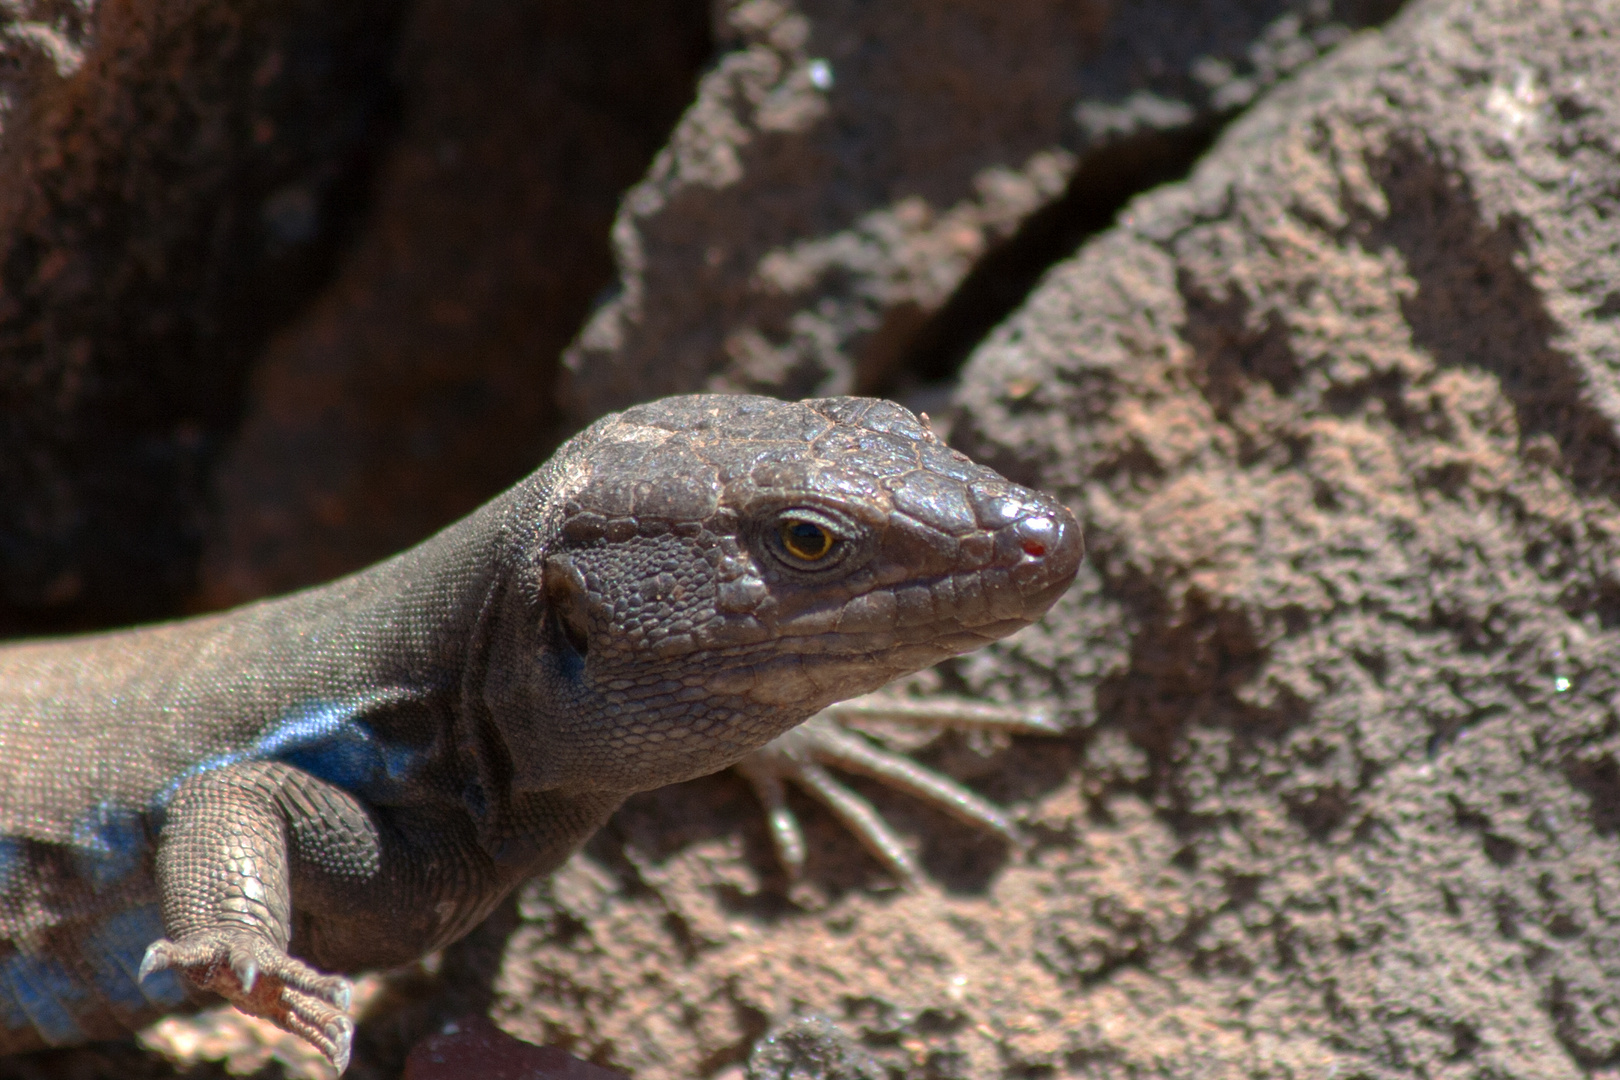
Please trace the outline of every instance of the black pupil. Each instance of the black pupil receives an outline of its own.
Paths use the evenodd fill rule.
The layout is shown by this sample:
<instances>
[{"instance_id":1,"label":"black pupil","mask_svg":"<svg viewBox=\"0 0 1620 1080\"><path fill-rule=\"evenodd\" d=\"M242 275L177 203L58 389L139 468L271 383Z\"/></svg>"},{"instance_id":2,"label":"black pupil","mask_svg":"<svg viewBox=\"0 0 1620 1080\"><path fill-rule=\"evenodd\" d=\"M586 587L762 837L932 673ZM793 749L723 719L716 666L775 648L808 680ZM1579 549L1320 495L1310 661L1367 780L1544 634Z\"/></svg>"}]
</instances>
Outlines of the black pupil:
<instances>
[{"instance_id":1,"label":"black pupil","mask_svg":"<svg viewBox=\"0 0 1620 1080\"><path fill-rule=\"evenodd\" d=\"M796 555L809 558L817 558L824 554L830 546L830 538L824 529L814 524L800 521L790 523L787 527L787 532L790 539L790 546Z\"/></svg>"}]
</instances>

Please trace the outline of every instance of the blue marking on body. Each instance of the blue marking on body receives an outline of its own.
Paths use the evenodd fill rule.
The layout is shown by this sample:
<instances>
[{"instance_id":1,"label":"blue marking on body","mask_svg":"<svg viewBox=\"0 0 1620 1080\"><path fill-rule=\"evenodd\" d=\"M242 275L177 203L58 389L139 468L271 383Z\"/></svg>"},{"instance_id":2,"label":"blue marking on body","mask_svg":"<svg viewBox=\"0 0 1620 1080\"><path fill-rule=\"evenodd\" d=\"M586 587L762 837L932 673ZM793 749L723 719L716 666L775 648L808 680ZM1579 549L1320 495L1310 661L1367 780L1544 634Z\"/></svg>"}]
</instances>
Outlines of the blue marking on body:
<instances>
[{"instance_id":1,"label":"blue marking on body","mask_svg":"<svg viewBox=\"0 0 1620 1080\"><path fill-rule=\"evenodd\" d=\"M362 720L350 718L343 706L316 704L292 715L276 733L278 744L265 755L298 767L347 791L382 794L385 790L397 790L409 781L419 756L408 748L390 745L378 738Z\"/></svg>"},{"instance_id":2,"label":"blue marking on body","mask_svg":"<svg viewBox=\"0 0 1620 1080\"><path fill-rule=\"evenodd\" d=\"M171 1009L186 1000L188 995L177 973L169 968L153 972L142 982L136 978L145 951L152 942L165 936L160 907L155 903L110 914L89 930L80 943L80 951L90 970L98 993L110 1003L132 1013Z\"/></svg>"},{"instance_id":3,"label":"blue marking on body","mask_svg":"<svg viewBox=\"0 0 1620 1080\"><path fill-rule=\"evenodd\" d=\"M90 997L89 992L65 965L47 957L17 953L0 960L0 988L9 999L1 1009L11 1027L31 1026L49 1045L69 1045L85 1041L86 1036L73 1017L83 1012ZM10 1022L20 1014L21 1023Z\"/></svg>"},{"instance_id":4,"label":"blue marking on body","mask_svg":"<svg viewBox=\"0 0 1620 1080\"><path fill-rule=\"evenodd\" d=\"M76 867L81 877L98 893L129 875L139 867L150 846L146 827L140 812L108 802L101 802L92 807L86 815L74 824L70 839Z\"/></svg>"},{"instance_id":5,"label":"blue marking on body","mask_svg":"<svg viewBox=\"0 0 1620 1080\"><path fill-rule=\"evenodd\" d=\"M6 983L0 983L0 1022L8 1032L32 1028L32 1022L28 1014L24 1012Z\"/></svg>"},{"instance_id":6,"label":"blue marking on body","mask_svg":"<svg viewBox=\"0 0 1620 1080\"><path fill-rule=\"evenodd\" d=\"M10 895L27 886L29 879L27 872L29 866L25 852L25 839L8 835L0 835L0 896Z\"/></svg>"},{"instance_id":7,"label":"blue marking on body","mask_svg":"<svg viewBox=\"0 0 1620 1080\"><path fill-rule=\"evenodd\" d=\"M385 800L406 788L423 756L413 748L390 745L374 733L364 715L380 706L411 700L414 695L400 689L345 702L309 701L290 707L279 722L250 746L213 757L181 773L157 796L157 805L165 808L183 782L195 775L246 762L279 761L301 769L340 788L374 800Z\"/></svg>"}]
</instances>

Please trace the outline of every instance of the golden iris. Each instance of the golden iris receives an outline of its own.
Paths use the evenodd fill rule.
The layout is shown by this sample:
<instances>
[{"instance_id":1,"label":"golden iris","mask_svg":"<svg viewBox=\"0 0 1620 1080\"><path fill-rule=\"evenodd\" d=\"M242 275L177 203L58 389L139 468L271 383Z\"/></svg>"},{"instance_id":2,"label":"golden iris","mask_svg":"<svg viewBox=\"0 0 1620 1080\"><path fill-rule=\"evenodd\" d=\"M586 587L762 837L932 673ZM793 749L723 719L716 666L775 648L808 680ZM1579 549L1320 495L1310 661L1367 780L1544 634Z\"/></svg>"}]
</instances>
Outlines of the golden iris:
<instances>
[{"instance_id":1,"label":"golden iris","mask_svg":"<svg viewBox=\"0 0 1620 1080\"><path fill-rule=\"evenodd\" d=\"M800 519L787 519L781 524L780 533L782 543L787 552L796 558L809 562L820 560L831 551L835 539L830 531L812 522Z\"/></svg>"}]
</instances>

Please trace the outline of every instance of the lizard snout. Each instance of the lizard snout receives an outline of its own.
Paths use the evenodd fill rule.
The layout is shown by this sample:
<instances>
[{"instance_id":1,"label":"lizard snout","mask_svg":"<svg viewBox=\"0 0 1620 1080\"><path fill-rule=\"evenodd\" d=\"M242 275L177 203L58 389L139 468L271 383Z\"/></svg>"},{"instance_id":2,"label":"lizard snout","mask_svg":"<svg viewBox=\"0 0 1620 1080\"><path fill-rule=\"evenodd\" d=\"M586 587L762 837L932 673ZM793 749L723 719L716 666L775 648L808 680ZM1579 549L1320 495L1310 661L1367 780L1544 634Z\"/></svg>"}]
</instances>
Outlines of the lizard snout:
<instances>
[{"instance_id":1,"label":"lizard snout","mask_svg":"<svg viewBox=\"0 0 1620 1080\"><path fill-rule=\"evenodd\" d=\"M1007 546L1017 550L1009 571L1013 581L1038 616L1070 585L1084 556L1084 545L1079 523L1068 509L1047 496L1041 495L1026 506L1028 511L1002 530Z\"/></svg>"},{"instance_id":2,"label":"lizard snout","mask_svg":"<svg viewBox=\"0 0 1620 1080\"><path fill-rule=\"evenodd\" d=\"M1031 621L1040 617L1071 583L1085 552L1079 523L1069 509L1049 495L1006 483L975 491L974 505L981 527L991 531L994 538L993 567L1005 571L1024 610L1018 614Z\"/></svg>"}]
</instances>

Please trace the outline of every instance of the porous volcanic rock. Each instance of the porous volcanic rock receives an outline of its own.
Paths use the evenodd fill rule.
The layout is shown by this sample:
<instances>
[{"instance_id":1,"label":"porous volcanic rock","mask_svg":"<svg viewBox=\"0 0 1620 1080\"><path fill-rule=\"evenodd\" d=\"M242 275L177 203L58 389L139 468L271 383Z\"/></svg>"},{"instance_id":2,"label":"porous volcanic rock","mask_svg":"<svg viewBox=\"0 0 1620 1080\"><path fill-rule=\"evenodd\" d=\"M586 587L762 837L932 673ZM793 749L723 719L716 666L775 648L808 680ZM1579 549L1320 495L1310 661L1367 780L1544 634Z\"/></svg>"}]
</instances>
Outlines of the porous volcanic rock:
<instances>
[{"instance_id":1,"label":"porous volcanic rock","mask_svg":"<svg viewBox=\"0 0 1620 1080\"><path fill-rule=\"evenodd\" d=\"M1431 1077L1572 1078L1620 1065L1620 470L1620 31L1604 3L1418 0L1383 31L1362 34L1268 95L1226 133L1189 180L1137 199L1114 227L1059 267L970 360L957 399L956 440L1020 480L1060 492L1084 515L1091 554L1080 583L1041 625L931 676L940 687L1059 707L1077 726L1072 739L994 745L942 738L927 757L1018 811L1031 846L1010 852L898 798L862 788L918 840L932 884L910 894L873 889L884 877L813 811L810 879L791 893L773 876L766 837L741 783L719 778L639 796L560 876L525 890L496 1010L512 1032L623 1068L641 1080L740 1075L747 1049L767 1027L802 1012L832 1018L898 1076Z\"/></svg>"},{"instance_id":2,"label":"porous volcanic rock","mask_svg":"<svg viewBox=\"0 0 1620 1080\"><path fill-rule=\"evenodd\" d=\"M745 0L715 4L724 52L648 177L628 195L614 230L620 283L566 355L568 401L578 421L664 394L706 389L786 395L892 392L912 381L942 378L1047 264L1066 255L1084 233L1102 226L1129 195L1185 170L1219 124L1265 88L1359 27L1388 17L1395 0L1151 0L1126 4L1087 0L893 0L879 5L840 0Z\"/></svg>"}]
</instances>

